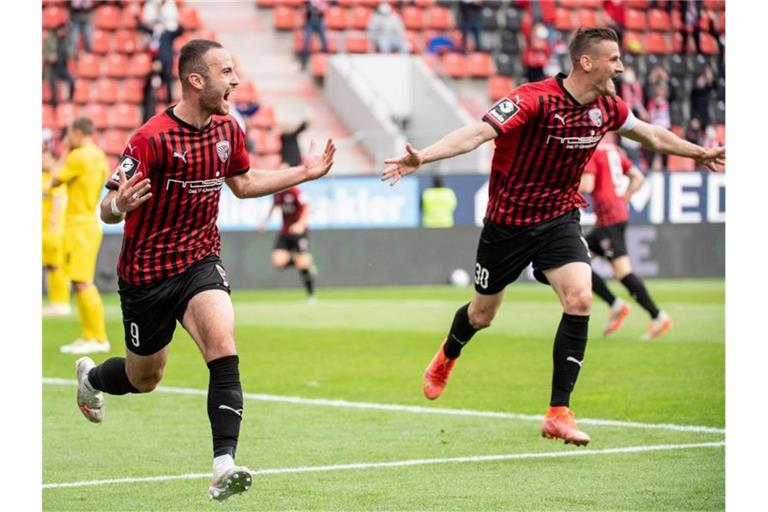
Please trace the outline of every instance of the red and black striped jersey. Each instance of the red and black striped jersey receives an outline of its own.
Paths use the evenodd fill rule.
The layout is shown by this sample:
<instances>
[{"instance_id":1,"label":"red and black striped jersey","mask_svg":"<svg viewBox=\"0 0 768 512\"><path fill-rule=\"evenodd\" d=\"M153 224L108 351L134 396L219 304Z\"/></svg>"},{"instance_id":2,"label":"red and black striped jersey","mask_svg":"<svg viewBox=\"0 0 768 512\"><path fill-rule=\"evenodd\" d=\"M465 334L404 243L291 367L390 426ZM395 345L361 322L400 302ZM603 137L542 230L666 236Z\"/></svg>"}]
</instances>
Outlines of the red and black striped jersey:
<instances>
[{"instance_id":1,"label":"red and black striped jersey","mask_svg":"<svg viewBox=\"0 0 768 512\"><path fill-rule=\"evenodd\" d=\"M292 187L274 195L274 205L280 208L282 213L282 224L281 233L288 233L290 227L298 221L301 217L307 204L302 195L299 187Z\"/></svg>"},{"instance_id":2,"label":"red and black striped jersey","mask_svg":"<svg viewBox=\"0 0 768 512\"><path fill-rule=\"evenodd\" d=\"M218 255L221 247L220 236L216 225L221 190L227 178L247 172L249 168L249 159L242 130L231 116L213 116L209 124L200 130L175 116L172 107L150 119L132 135L123 153L119 164L128 178L136 172L150 179L152 197L138 208L126 214L124 233L117 271L121 280L133 285L150 283L169 278L182 272L194 263L210 255ZM119 175L116 171L106 185L110 190L118 189Z\"/></svg>"},{"instance_id":3,"label":"red and black striped jersey","mask_svg":"<svg viewBox=\"0 0 768 512\"><path fill-rule=\"evenodd\" d=\"M486 219L499 224L522 226L536 224L587 204L578 189L582 172L602 137L607 131L628 130L634 126L635 119L620 97L601 96L591 103L582 105L562 86L565 75L561 73L556 77L522 85L512 91L488 110L482 118L497 130L491 171Z\"/></svg>"},{"instance_id":4,"label":"red and black striped jersey","mask_svg":"<svg viewBox=\"0 0 768 512\"><path fill-rule=\"evenodd\" d=\"M596 216L596 226L601 227L625 222L629 219L628 207L623 197L628 187L629 180L626 176L633 164L622 150L614 144L601 143L587 165L584 172L594 174L595 179L594 188L591 195L593 209Z\"/></svg>"}]
</instances>

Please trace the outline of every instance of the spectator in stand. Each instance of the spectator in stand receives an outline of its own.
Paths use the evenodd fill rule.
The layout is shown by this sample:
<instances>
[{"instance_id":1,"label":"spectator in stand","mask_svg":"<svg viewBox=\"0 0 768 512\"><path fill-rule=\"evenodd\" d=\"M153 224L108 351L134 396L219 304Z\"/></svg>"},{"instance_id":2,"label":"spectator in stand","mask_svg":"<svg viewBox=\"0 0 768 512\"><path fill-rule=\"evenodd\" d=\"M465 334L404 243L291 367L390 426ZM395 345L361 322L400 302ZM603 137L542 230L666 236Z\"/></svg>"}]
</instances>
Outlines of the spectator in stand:
<instances>
[{"instance_id":1,"label":"spectator in stand","mask_svg":"<svg viewBox=\"0 0 768 512\"><path fill-rule=\"evenodd\" d=\"M317 34L320 39L323 53L328 53L328 48L324 20L324 16L328 6L327 0L306 0L305 4L306 14L306 19L304 29L303 47L300 56L302 70L306 68L310 52L310 39L313 32Z\"/></svg>"},{"instance_id":2,"label":"spectator in stand","mask_svg":"<svg viewBox=\"0 0 768 512\"><path fill-rule=\"evenodd\" d=\"M75 81L68 69L68 63L71 56L68 41L68 28L66 23L61 23L48 33L45 40L43 53L44 61L43 78L49 82L51 93L51 102L54 107L58 104L58 82L63 81L67 82L69 86L69 90L68 101L72 101L75 85Z\"/></svg>"},{"instance_id":3,"label":"spectator in stand","mask_svg":"<svg viewBox=\"0 0 768 512\"><path fill-rule=\"evenodd\" d=\"M690 96L690 114L692 118L698 118L702 126L706 126L710 124L710 118L709 109L712 96L712 92L716 90L716 81L714 72L710 66L705 66L701 72L694 81Z\"/></svg>"},{"instance_id":4,"label":"spectator in stand","mask_svg":"<svg viewBox=\"0 0 768 512\"><path fill-rule=\"evenodd\" d=\"M604 0L600 13L600 18L605 24L614 29L619 37L619 42L623 41L623 33L625 25L626 13L626 7L624 4L623 0Z\"/></svg>"},{"instance_id":5,"label":"spectator in stand","mask_svg":"<svg viewBox=\"0 0 768 512\"><path fill-rule=\"evenodd\" d=\"M179 15L175 0L147 0L142 11L142 19L144 24L148 26L153 26L158 22L162 23L170 30L175 30L179 23Z\"/></svg>"},{"instance_id":6,"label":"spectator in stand","mask_svg":"<svg viewBox=\"0 0 768 512\"><path fill-rule=\"evenodd\" d=\"M685 132L685 136L686 140L695 144L703 146L705 133L703 128L699 119L693 116L689 121L688 125Z\"/></svg>"},{"instance_id":7,"label":"spectator in stand","mask_svg":"<svg viewBox=\"0 0 768 512\"><path fill-rule=\"evenodd\" d=\"M163 82L162 71L162 64L158 59L153 60L151 69L144 82L142 106L143 112L143 119L142 123L146 123L151 117L155 115L160 98L163 94L162 89Z\"/></svg>"},{"instance_id":8,"label":"spectator in stand","mask_svg":"<svg viewBox=\"0 0 768 512\"><path fill-rule=\"evenodd\" d=\"M369 20L366 31L368 39L378 52L383 53L404 53L408 52L408 46L405 27L401 17L394 11L388 3L381 2Z\"/></svg>"},{"instance_id":9,"label":"spectator in stand","mask_svg":"<svg viewBox=\"0 0 768 512\"><path fill-rule=\"evenodd\" d=\"M542 24L537 24L533 29L529 42L522 56L526 79L530 82L534 82L547 78L543 68L549 65L550 58L552 54L552 50L547 40L549 33L548 29Z\"/></svg>"},{"instance_id":10,"label":"spectator in stand","mask_svg":"<svg viewBox=\"0 0 768 512\"><path fill-rule=\"evenodd\" d=\"M649 118L649 123L653 125L660 126L668 130L671 129L671 120L670 107L668 99L667 86L660 84L655 87L653 96L649 99L647 107ZM668 156L660 153L661 159L661 167L659 167L654 157L655 153L646 149L646 157L649 168L657 169L661 168L666 169L668 160Z\"/></svg>"},{"instance_id":11,"label":"spectator in stand","mask_svg":"<svg viewBox=\"0 0 768 512\"><path fill-rule=\"evenodd\" d=\"M70 31L70 54L76 59L78 54L78 39L82 37L84 49L88 53L92 53L92 32L91 21L92 13L96 3L94 0L71 0L68 2Z\"/></svg>"},{"instance_id":12,"label":"spectator in stand","mask_svg":"<svg viewBox=\"0 0 768 512\"><path fill-rule=\"evenodd\" d=\"M641 85L638 80L634 69L630 66L625 66L625 71L620 77L620 95L622 98L638 117L645 121L648 121L648 114L645 108L643 90Z\"/></svg>"},{"instance_id":13,"label":"spectator in stand","mask_svg":"<svg viewBox=\"0 0 768 512\"><path fill-rule=\"evenodd\" d=\"M482 22L481 17L483 0L463 0L458 4L459 26L462 36L462 49L465 54L468 52L468 34L471 33L475 42L475 51L481 52L485 51L481 42L481 32Z\"/></svg>"},{"instance_id":14,"label":"spectator in stand","mask_svg":"<svg viewBox=\"0 0 768 512\"><path fill-rule=\"evenodd\" d=\"M301 165L303 160L298 139L300 134L306 130L309 125L311 116L311 112L308 111L307 115L303 121L297 125L286 124L282 126L280 138L281 140L281 163L291 167Z\"/></svg>"},{"instance_id":15,"label":"spectator in stand","mask_svg":"<svg viewBox=\"0 0 768 512\"><path fill-rule=\"evenodd\" d=\"M149 47L149 52L152 59L160 62L161 66L161 78L166 87L166 100L169 104L173 102L173 60L174 54L173 41L184 32L184 28L178 24L167 25L158 17L151 27L143 23L141 19L137 16L136 18L138 30L147 33L150 37Z\"/></svg>"},{"instance_id":16,"label":"spectator in stand","mask_svg":"<svg viewBox=\"0 0 768 512\"><path fill-rule=\"evenodd\" d=\"M654 65L646 76L646 80L644 86L644 94L645 98L653 98L655 95L656 88L658 85L662 85L667 89L668 99L670 102L676 99L675 91L669 87L669 75L663 65Z\"/></svg>"},{"instance_id":17,"label":"spectator in stand","mask_svg":"<svg viewBox=\"0 0 768 512\"><path fill-rule=\"evenodd\" d=\"M718 147L725 141L721 141L716 128L714 125L708 125L705 130L704 140L702 146L706 148L711 148Z\"/></svg>"}]
</instances>

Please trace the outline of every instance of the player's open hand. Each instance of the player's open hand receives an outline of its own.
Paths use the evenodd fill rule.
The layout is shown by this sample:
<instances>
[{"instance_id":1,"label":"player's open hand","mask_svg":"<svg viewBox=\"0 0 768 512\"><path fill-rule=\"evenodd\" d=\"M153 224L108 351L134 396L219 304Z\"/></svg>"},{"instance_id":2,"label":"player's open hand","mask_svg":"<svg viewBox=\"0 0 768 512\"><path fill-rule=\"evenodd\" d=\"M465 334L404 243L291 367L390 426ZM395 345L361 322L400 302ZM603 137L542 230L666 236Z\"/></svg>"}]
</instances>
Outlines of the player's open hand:
<instances>
[{"instance_id":1,"label":"player's open hand","mask_svg":"<svg viewBox=\"0 0 768 512\"><path fill-rule=\"evenodd\" d=\"M328 173L334 162L333 159L336 149L332 139L328 139L324 150L322 154L316 153L316 147L313 140L310 141L309 151L304 164L305 171L307 175L307 180L311 180L319 178Z\"/></svg>"},{"instance_id":2,"label":"player's open hand","mask_svg":"<svg viewBox=\"0 0 768 512\"><path fill-rule=\"evenodd\" d=\"M707 149L701 157L695 159L697 163L711 171L715 172L719 171L718 166L725 166L725 148L723 145L722 147Z\"/></svg>"},{"instance_id":3,"label":"player's open hand","mask_svg":"<svg viewBox=\"0 0 768 512\"><path fill-rule=\"evenodd\" d=\"M149 199L152 195L151 191L150 180L147 178L142 179L143 175L137 172L130 179L126 179L126 176L122 168L118 168L119 178L119 184L115 200L117 208L124 213L134 210Z\"/></svg>"},{"instance_id":4,"label":"player's open hand","mask_svg":"<svg viewBox=\"0 0 768 512\"><path fill-rule=\"evenodd\" d=\"M403 177L413 173L420 167L423 162L423 156L414 148L410 144L406 144L406 154L400 157L387 159L384 162L389 165L383 170L381 181L391 180L390 186L394 185Z\"/></svg>"}]
</instances>

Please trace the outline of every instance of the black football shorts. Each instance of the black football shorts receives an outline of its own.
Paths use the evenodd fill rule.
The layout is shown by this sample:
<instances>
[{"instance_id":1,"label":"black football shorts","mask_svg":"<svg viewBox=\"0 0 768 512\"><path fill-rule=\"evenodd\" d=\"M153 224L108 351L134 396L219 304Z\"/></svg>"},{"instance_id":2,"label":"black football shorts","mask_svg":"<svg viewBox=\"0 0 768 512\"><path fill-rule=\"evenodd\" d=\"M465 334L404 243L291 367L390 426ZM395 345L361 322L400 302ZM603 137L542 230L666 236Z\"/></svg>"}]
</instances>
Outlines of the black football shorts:
<instances>
[{"instance_id":1,"label":"black football shorts","mask_svg":"<svg viewBox=\"0 0 768 512\"><path fill-rule=\"evenodd\" d=\"M595 227L586 237L589 249L595 255L603 257L610 260L627 255L625 235L627 224L628 223L624 222L607 226Z\"/></svg>"},{"instance_id":2,"label":"black football shorts","mask_svg":"<svg viewBox=\"0 0 768 512\"><path fill-rule=\"evenodd\" d=\"M155 283L132 285L119 281L119 290L125 335L125 343L128 350L139 355L150 355L159 351L172 340L177 320L181 322L189 300L195 295L205 290L220 289L230 293L230 286L220 258L216 256L208 256L172 278Z\"/></svg>"},{"instance_id":3,"label":"black football shorts","mask_svg":"<svg viewBox=\"0 0 768 512\"><path fill-rule=\"evenodd\" d=\"M490 295L500 292L509 284L515 281L526 267L532 262L535 274L540 276L539 280L545 281L543 271L555 268L571 262L581 262L590 263L590 257L586 242L581 233L579 209L575 209L569 212L538 224L523 227L501 225L486 220L478 245L475 272L475 289L479 294Z\"/></svg>"},{"instance_id":4,"label":"black football shorts","mask_svg":"<svg viewBox=\"0 0 768 512\"><path fill-rule=\"evenodd\" d=\"M293 253L304 253L308 252L309 244L308 237L308 233L300 234L301 235L286 233L280 233L277 238L274 247L275 250L280 249L286 250Z\"/></svg>"}]
</instances>

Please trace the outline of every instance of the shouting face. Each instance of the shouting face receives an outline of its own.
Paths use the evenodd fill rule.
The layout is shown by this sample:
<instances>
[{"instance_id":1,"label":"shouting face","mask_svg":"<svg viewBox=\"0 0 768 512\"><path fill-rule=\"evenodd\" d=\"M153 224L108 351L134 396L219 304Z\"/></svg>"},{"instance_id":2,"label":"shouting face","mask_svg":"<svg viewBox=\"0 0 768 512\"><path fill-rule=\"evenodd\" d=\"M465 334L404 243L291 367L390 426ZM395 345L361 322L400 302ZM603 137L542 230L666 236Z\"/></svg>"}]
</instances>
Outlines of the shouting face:
<instances>
[{"instance_id":1,"label":"shouting face","mask_svg":"<svg viewBox=\"0 0 768 512\"><path fill-rule=\"evenodd\" d=\"M228 51L222 48L214 48L205 53L204 59L207 69L207 74L204 78L203 85L199 99L201 108L214 114L225 115L229 112L230 105L228 101L230 95L240 82L234 70L234 64L231 56Z\"/></svg>"}]
</instances>

